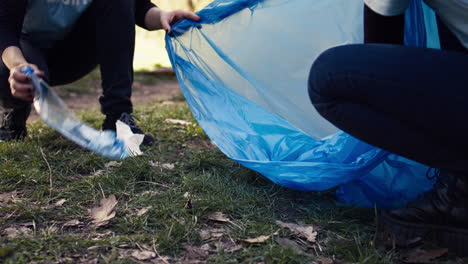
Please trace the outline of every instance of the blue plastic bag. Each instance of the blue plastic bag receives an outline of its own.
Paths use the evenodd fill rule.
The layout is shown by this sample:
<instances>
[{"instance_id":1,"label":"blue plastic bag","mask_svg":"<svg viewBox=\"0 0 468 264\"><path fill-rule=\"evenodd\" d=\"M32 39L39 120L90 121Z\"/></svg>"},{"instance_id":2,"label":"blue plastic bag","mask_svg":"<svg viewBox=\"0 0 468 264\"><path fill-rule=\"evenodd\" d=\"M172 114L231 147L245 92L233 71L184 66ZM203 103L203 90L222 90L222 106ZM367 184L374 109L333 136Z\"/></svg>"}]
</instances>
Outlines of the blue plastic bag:
<instances>
[{"instance_id":1,"label":"blue plastic bag","mask_svg":"<svg viewBox=\"0 0 468 264\"><path fill-rule=\"evenodd\" d=\"M49 85L36 75L31 67L26 67L21 70L30 77L35 90L34 105L36 111L44 122L70 140L83 147L111 159L119 160L142 154L139 147L143 140L144 135L132 133L130 128L125 124L119 121L116 123L117 133L110 130L99 131L83 123L78 119L74 115Z\"/></svg>"},{"instance_id":2,"label":"blue plastic bag","mask_svg":"<svg viewBox=\"0 0 468 264\"><path fill-rule=\"evenodd\" d=\"M310 103L307 91L308 73L313 62L323 51L334 46L363 42L363 0L216 0L197 14L202 18L200 22L184 20L174 26L171 35L166 38L167 49L174 69L181 84L181 88L194 116L210 138L227 156L245 166L259 172L277 184L300 190L323 190L339 186L338 197L348 204L364 206L394 207L399 206L431 188L434 183L425 177L426 167L420 164L373 147L337 130L334 126L320 116ZM413 1L408 16L415 19L407 25L408 45L426 45L429 37L431 43L437 43L428 35L427 24L434 27L434 14L419 1Z\"/></svg>"}]
</instances>

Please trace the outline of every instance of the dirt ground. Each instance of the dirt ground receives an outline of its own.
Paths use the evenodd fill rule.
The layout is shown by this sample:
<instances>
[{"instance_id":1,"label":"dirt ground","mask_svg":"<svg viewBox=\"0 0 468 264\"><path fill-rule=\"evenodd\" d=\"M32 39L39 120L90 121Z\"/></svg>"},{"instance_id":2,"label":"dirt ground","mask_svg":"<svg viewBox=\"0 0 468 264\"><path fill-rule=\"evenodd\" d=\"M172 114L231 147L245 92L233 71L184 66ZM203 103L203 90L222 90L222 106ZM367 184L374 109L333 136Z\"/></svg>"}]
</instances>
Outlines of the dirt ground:
<instances>
[{"instance_id":1,"label":"dirt ground","mask_svg":"<svg viewBox=\"0 0 468 264\"><path fill-rule=\"evenodd\" d=\"M137 81L134 82L132 93L132 101L134 105L143 104L151 102L162 101L169 100L181 94L179 84L175 78L158 78L161 76L173 76L173 70L164 68L151 73L157 81L156 84L150 85ZM69 108L73 110L92 109L97 109L100 107L98 99L102 91L98 80L92 86L87 93L69 93L65 96L60 95L62 99ZM37 114L34 110L28 120L29 123L38 120L39 118ZM61 87L55 87L56 91Z\"/></svg>"}]
</instances>

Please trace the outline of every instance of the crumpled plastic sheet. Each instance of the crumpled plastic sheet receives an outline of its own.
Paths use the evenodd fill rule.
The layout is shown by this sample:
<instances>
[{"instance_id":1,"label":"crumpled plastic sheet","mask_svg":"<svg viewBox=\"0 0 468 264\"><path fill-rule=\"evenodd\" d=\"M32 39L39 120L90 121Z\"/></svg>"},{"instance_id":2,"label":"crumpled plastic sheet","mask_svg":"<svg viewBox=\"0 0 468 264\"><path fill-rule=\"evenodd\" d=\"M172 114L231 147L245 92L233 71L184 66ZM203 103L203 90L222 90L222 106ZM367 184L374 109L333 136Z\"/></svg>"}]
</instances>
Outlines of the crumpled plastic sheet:
<instances>
[{"instance_id":1,"label":"crumpled plastic sheet","mask_svg":"<svg viewBox=\"0 0 468 264\"><path fill-rule=\"evenodd\" d=\"M174 26L171 34L166 37L167 49L183 93L194 116L211 140L230 158L249 168L258 172L277 184L299 190L325 190L338 186L337 197L345 204L363 206L398 207L433 187L433 182L425 177L427 167L418 163L371 146L340 131L318 114L310 102L307 90L308 73L313 62L324 50L335 46L363 42L363 1L358 0L216 0L198 13L201 18L200 22L184 20ZM408 45L438 47L435 14L419 0L413 0L407 13L406 40Z\"/></svg>"},{"instance_id":2,"label":"crumpled plastic sheet","mask_svg":"<svg viewBox=\"0 0 468 264\"><path fill-rule=\"evenodd\" d=\"M51 87L34 73L32 68L27 67L21 70L31 78L36 94L33 104L40 117L45 123L68 139L89 150L111 159L119 160L142 154L139 147L143 139L143 135L133 134L127 125L119 121L116 123L117 133L110 130L99 131L87 125L74 116L74 115Z\"/></svg>"}]
</instances>

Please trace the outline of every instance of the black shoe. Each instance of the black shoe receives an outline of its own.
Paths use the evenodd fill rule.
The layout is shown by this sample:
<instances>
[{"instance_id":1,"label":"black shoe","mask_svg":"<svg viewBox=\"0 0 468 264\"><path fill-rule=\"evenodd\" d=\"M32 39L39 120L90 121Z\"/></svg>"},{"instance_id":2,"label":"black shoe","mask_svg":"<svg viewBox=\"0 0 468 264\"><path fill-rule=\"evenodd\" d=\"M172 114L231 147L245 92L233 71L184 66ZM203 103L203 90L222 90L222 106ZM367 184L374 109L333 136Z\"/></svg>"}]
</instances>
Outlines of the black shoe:
<instances>
[{"instance_id":1,"label":"black shoe","mask_svg":"<svg viewBox=\"0 0 468 264\"><path fill-rule=\"evenodd\" d=\"M26 121L31 111L31 104L23 107L9 110L3 109L0 112L1 125L0 130L0 142L22 140L27 134Z\"/></svg>"},{"instance_id":2,"label":"black shoe","mask_svg":"<svg viewBox=\"0 0 468 264\"><path fill-rule=\"evenodd\" d=\"M138 134L143 134L144 138L142 144L145 146L150 146L154 145L155 141L154 138L150 135L145 134L138 126L135 121L133 115L128 113L123 113L120 115L107 115L104 121L102 126L103 130L111 130L116 131L116 121L119 120L124 123L128 125L131 129L133 133Z\"/></svg>"},{"instance_id":3,"label":"black shoe","mask_svg":"<svg viewBox=\"0 0 468 264\"><path fill-rule=\"evenodd\" d=\"M408 241L417 237L434 239L441 247L448 248L450 253L454 253L459 256L468 256L468 175L455 174L451 173L440 173L437 183L433 190L429 191L416 201L408 204L405 208L383 212L380 216L380 224L383 231L391 233L395 235L396 241Z\"/></svg>"}]
</instances>

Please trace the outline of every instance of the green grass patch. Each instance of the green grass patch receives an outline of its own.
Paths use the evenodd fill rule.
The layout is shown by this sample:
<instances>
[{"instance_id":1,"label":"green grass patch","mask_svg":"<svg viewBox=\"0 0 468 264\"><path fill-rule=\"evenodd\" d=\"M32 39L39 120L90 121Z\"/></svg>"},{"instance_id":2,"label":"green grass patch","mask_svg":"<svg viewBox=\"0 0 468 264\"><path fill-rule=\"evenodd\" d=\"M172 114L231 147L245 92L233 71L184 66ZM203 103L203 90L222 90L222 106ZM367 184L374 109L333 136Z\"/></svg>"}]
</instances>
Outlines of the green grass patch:
<instances>
[{"instance_id":1,"label":"green grass patch","mask_svg":"<svg viewBox=\"0 0 468 264\"><path fill-rule=\"evenodd\" d=\"M144 148L144 155L109 166L110 160L89 152L68 141L39 121L29 126L29 136L24 142L0 143L0 194L15 192L8 200L0 200L0 228L3 232L0 238L0 263L145 263L136 259L131 252L147 249L167 258L167 263L182 263L192 261L212 263L309 263L321 257L338 259L343 263L397 263L399 256L392 251L382 250L373 244L375 233L375 211L341 206L335 202L333 192L300 192L275 185L260 175L243 167L229 159L213 146L193 118L186 103L166 104L155 103L136 107L136 114L143 129L154 136L158 143L154 147ZM98 205L101 199L112 194L117 198L116 216L105 225L96 229L91 225L88 210ZM313 225L318 232L317 243L310 243L277 225L276 220ZM96 111L79 112L79 117L97 129L104 117ZM248 244L242 240L277 233L262 243ZM231 222L212 221L211 214L221 211ZM169 124L165 119L179 119L191 122L188 126ZM300 248L295 248L284 244L278 238L293 240ZM201 234L217 229L217 235L208 239ZM64 224L71 220L78 220L80 224L68 226ZM61 205L55 204L62 199L67 200ZM19 233L11 235L11 230L15 230ZM142 209L148 210L140 215Z\"/></svg>"}]
</instances>

